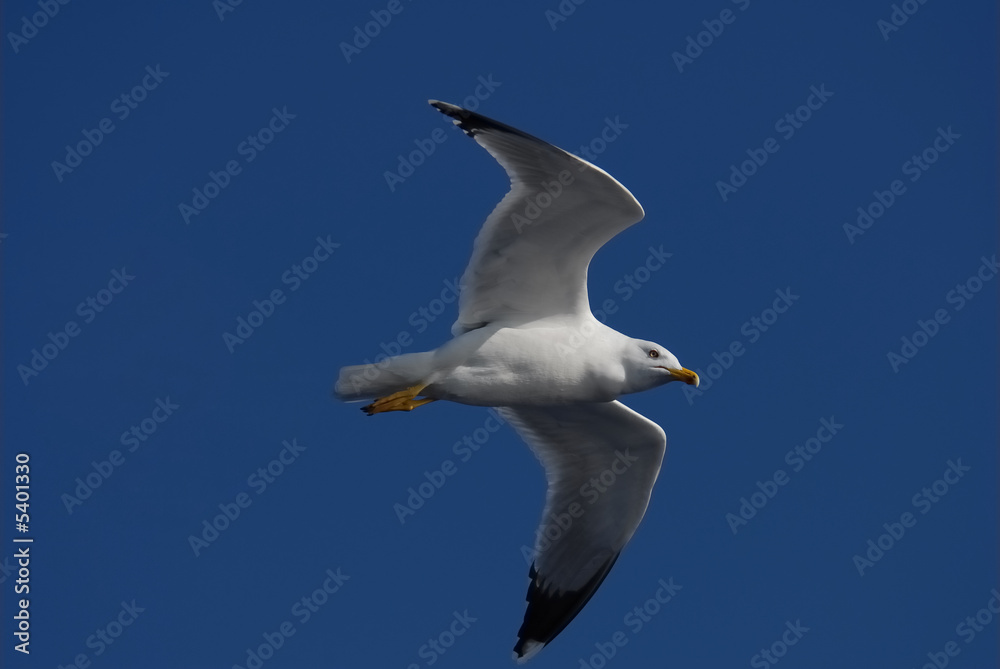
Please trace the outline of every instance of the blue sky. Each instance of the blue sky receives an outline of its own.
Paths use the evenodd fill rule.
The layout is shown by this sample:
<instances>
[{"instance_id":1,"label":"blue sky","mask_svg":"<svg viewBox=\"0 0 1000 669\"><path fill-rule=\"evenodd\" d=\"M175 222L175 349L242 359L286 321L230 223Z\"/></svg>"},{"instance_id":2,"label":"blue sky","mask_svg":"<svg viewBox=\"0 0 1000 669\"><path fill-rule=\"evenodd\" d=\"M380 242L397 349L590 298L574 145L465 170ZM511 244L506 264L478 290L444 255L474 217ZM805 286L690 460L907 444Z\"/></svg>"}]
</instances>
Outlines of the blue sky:
<instances>
[{"instance_id":1,"label":"blue sky","mask_svg":"<svg viewBox=\"0 0 1000 669\"><path fill-rule=\"evenodd\" d=\"M544 474L525 444L484 409L447 404L370 418L328 395L338 369L386 352L430 350L449 338L455 289L481 222L507 189L503 171L425 102L430 97L465 105L572 151L587 151L642 202L647 218L599 251L589 272L591 302L616 330L665 345L705 379L698 395L675 384L624 400L667 430L670 448L644 522L591 604L532 664L537 667L846 666L919 667L936 659L955 667L993 667L997 657L997 551L996 6L990 2L782 3L719 0L652 9L642 2L516 3L477 10L459 2L98 4L41 0L4 3L3 270L3 659L7 667L246 667L259 650L263 667L507 667L524 606L528 570L520 549L532 540L544 497ZM29 460L29 531L17 532L15 476L19 458ZM16 652L12 626L22 598L28 598L30 655ZM29 549L28 593L18 593L15 551Z\"/></svg>"}]
</instances>

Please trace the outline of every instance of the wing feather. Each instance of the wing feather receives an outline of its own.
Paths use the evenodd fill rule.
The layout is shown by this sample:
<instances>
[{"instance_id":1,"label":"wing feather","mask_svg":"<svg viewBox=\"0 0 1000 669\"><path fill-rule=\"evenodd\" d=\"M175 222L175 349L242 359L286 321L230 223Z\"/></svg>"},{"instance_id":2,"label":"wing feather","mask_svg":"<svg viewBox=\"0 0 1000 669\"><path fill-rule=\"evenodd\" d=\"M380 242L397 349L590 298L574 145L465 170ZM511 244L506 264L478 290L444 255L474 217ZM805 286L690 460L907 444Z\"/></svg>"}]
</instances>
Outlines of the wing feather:
<instances>
[{"instance_id":1,"label":"wing feather","mask_svg":"<svg viewBox=\"0 0 1000 669\"><path fill-rule=\"evenodd\" d=\"M518 659L527 659L560 633L586 604L603 581L643 517L666 450L666 436L658 425L616 401L607 403L574 404L542 407L526 406L500 408L501 413L529 445L545 468L548 485L546 505L536 536L533 563L529 571L528 605L515 652Z\"/></svg>"},{"instance_id":2,"label":"wing feather","mask_svg":"<svg viewBox=\"0 0 1000 669\"><path fill-rule=\"evenodd\" d=\"M498 320L524 322L558 314L586 314L590 309L586 284L588 266L595 252L615 235L644 218L642 207L628 190L603 170L576 156L514 128L448 103L429 101L436 109L453 118L456 124L495 157L511 179L511 189L488 217L475 241L472 256L462 278L458 318L451 330L455 336Z\"/></svg>"}]
</instances>

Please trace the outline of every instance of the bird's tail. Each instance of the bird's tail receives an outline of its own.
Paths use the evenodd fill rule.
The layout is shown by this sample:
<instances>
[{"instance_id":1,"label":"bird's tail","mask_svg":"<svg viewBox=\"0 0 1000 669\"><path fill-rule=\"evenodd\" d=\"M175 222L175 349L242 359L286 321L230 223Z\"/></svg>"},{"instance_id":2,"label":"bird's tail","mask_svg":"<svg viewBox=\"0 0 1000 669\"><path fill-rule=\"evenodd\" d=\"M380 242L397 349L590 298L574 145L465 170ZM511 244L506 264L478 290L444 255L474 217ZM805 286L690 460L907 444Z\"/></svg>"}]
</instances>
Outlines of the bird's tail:
<instances>
[{"instance_id":1,"label":"bird's tail","mask_svg":"<svg viewBox=\"0 0 1000 669\"><path fill-rule=\"evenodd\" d=\"M432 352L418 352L391 357L377 363L347 366L341 368L333 393L336 398L345 401L355 401L366 400L389 395L413 386L425 381L430 376Z\"/></svg>"}]
</instances>

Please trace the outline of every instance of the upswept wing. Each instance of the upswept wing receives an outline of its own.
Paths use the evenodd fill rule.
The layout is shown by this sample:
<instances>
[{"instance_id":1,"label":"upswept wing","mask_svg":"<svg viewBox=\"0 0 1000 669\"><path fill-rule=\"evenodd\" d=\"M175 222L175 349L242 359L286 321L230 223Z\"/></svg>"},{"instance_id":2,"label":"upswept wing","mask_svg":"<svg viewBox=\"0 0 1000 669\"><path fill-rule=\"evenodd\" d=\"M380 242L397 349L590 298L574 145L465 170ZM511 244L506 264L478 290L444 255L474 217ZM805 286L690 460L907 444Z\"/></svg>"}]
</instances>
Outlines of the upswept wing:
<instances>
[{"instance_id":1,"label":"upswept wing","mask_svg":"<svg viewBox=\"0 0 1000 669\"><path fill-rule=\"evenodd\" d=\"M590 310L587 291L587 270L594 253L610 239L644 217L643 209L629 191L603 170L567 152L509 126L451 104L431 100L430 104L453 119L456 124L494 156L510 177L511 189L489 216L476 239L470 262L462 278L459 315L451 330L455 336L498 320L525 322L546 316L584 314Z\"/></svg>"}]
</instances>

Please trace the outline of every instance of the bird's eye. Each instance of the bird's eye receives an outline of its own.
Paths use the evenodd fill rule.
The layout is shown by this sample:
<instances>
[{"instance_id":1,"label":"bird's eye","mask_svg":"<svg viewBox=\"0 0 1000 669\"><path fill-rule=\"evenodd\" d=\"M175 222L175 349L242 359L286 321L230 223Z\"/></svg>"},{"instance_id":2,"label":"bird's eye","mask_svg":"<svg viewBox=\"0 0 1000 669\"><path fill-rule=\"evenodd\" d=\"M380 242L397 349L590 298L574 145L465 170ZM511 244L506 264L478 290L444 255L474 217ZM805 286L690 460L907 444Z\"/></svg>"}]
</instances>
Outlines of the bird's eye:
<instances>
[{"instance_id":1,"label":"bird's eye","mask_svg":"<svg viewBox=\"0 0 1000 669\"><path fill-rule=\"evenodd\" d=\"M659 352L655 349L653 349L649 351L649 357L654 358L658 358L659 356Z\"/></svg>"}]
</instances>

